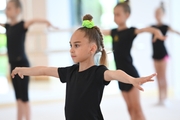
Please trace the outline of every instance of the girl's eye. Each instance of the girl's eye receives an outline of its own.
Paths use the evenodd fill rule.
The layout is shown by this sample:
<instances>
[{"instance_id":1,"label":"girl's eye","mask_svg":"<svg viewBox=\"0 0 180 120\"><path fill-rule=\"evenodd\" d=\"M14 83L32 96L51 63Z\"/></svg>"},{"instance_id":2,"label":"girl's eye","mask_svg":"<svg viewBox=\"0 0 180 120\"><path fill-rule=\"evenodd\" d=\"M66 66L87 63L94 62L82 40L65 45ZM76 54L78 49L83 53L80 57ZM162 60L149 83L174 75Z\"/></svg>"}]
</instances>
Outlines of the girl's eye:
<instances>
[{"instance_id":1,"label":"girl's eye","mask_svg":"<svg viewBox=\"0 0 180 120\"><path fill-rule=\"evenodd\" d=\"M72 47L72 45L70 44L71 49Z\"/></svg>"},{"instance_id":2,"label":"girl's eye","mask_svg":"<svg viewBox=\"0 0 180 120\"><path fill-rule=\"evenodd\" d=\"M77 44L75 44L75 47L78 48L80 46Z\"/></svg>"}]
</instances>

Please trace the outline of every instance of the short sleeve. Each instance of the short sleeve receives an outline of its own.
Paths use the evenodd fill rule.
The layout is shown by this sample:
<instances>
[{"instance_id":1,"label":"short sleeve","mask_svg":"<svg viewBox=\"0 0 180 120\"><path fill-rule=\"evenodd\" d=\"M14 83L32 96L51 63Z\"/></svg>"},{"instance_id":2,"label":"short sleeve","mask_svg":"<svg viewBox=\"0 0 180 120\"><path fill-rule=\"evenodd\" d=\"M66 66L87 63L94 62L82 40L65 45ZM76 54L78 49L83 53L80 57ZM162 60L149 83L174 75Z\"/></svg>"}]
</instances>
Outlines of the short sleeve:
<instances>
[{"instance_id":1,"label":"short sleeve","mask_svg":"<svg viewBox=\"0 0 180 120\"><path fill-rule=\"evenodd\" d=\"M111 82L109 81L105 81L104 77L104 73L107 69L108 70L106 66L102 65L100 65L98 69L98 71L97 71L99 76L98 77L100 78L97 78L103 80L103 84L106 85L107 85Z\"/></svg>"},{"instance_id":2,"label":"short sleeve","mask_svg":"<svg viewBox=\"0 0 180 120\"><path fill-rule=\"evenodd\" d=\"M66 83L68 78L68 76L67 76L69 72L71 67L61 67L59 68L58 69L58 73L60 80L62 83Z\"/></svg>"},{"instance_id":3,"label":"short sleeve","mask_svg":"<svg viewBox=\"0 0 180 120\"><path fill-rule=\"evenodd\" d=\"M165 25L167 31L169 28L169 26L167 25Z\"/></svg>"},{"instance_id":4,"label":"short sleeve","mask_svg":"<svg viewBox=\"0 0 180 120\"><path fill-rule=\"evenodd\" d=\"M4 26L6 30L7 30L9 26L10 25L6 23Z\"/></svg>"},{"instance_id":5,"label":"short sleeve","mask_svg":"<svg viewBox=\"0 0 180 120\"><path fill-rule=\"evenodd\" d=\"M113 38L115 31L117 31L117 29L112 29L110 32L110 34Z\"/></svg>"},{"instance_id":6,"label":"short sleeve","mask_svg":"<svg viewBox=\"0 0 180 120\"><path fill-rule=\"evenodd\" d=\"M23 29L23 32L27 32L28 29L24 27L25 22L23 21L20 22L20 27L22 31Z\"/></svg>"},{"instance_id":7,"label":"short sleeve","mask_svg":"<svg viewBox=\"0 0 180 120\"><path fill-rule=\"evenodd\" d=\"M135 32L135 30L138 28L132 27L130 28L131 32L132 35L136 35Z\"/></svg>"},{"instance_id":8,"label":"short sleeve","mask_svg":"<svg viewBox=\"0 0 180 120\"><path fill-rule=\"evenodd\" d=\"M78 65L72 65L74 66L64 67L59 67L58 70L58 74L61 82L64 83L69 82L67 81L71 78L70 77L73 73L78 67Z\"/></svg>"}]
</instances>

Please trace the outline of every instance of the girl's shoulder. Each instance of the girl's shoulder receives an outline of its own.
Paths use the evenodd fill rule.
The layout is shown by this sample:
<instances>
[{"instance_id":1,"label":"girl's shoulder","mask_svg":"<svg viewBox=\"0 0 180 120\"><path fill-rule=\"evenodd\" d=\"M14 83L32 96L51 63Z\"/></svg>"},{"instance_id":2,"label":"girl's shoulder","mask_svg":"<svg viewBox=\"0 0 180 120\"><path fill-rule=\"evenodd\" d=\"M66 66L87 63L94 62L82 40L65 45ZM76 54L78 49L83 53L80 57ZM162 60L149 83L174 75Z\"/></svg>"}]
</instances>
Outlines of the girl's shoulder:
<instances>
[{"instance_id":1,"label":"girl's shoulder","mask_svg":"<svg viewBox=\"0 0 180 120\"><path fill-rule=\"evenodd\" d=\"M115 28L110 31L117 32L122 32L132 30L138 29L135 27L130 27L120 30L117 29L119 28Z\"/></svg>"},{"instance_id":2,"label":"girl's shoulder","mask_svg":"<svg viewBox=\"0 0 180 120\"><path fill-rule=\"evenodd\" d=\"M22 20L18 22L17 23L12 25L11 23L6 23L4 24L6 28L7 27L11 27L20 26L24 26L25 21L23 20Z\"/></svg>"},{"instance_id":3,"label":"girl's shoulder","mask_svg":"<svg viewBox=\"0 0 180 120\"><path fill-rule=\"evenodd\" d=\"M109 69L104 65L98 65L97 67L96 65L96 70L99 72L103 72L103 73L107 70Z\"/></svg>"}]
</instances>

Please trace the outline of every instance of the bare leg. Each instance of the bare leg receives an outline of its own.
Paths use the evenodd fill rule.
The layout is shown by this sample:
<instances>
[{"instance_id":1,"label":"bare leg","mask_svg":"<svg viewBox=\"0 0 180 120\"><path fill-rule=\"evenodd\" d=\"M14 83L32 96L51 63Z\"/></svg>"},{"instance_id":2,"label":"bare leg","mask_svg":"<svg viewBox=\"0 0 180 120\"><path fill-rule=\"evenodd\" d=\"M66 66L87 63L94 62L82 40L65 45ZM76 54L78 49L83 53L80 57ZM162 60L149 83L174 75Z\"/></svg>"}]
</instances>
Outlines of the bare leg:
<instances>
[{"instance_id":1,"label":"bare leg","mask_svg":"<svg viewBox=\"0 0 180 120\"><path fill-rule=\"evenodd\" d=\"M158 88L159 90L159 102L160 104L164 104L165 99L166 101L167 95L167 84L166 75L166 71L167 61L163 59L164 60L160 60L158 61L154 60L154 63L155 69L157 73Z\"/></svg>"},{"instance_id":2,"label":"bare leg","mask_svg":"<svg viewBox=\"0 0 180 120\"><path fill-rule=\"evenodd\" d=\"M30 120L31 119L30 116L31 116L30 113L31 115L30 110L30 106L29 102L23 102L23 108L24 112L25 120Z\"/></svg>"},{"instance_id":3,"label":"bare leg","mask_svg":"<svg viewBox=\"0 0 180 120\"><path fill-rule=\"evenodd\" d=\"M18 99L17 102L17 120L22 120L23 118L23 108L21 102L22 101Z\"/></svg>"},{"instance_id":4,"label":"bare leg","mask_svg":"<svg viewBox=\"0 0 180 120\"><path fill-rule=\"evenodd\" d=\"M17 111L18 111L17 115L18 113L17 120L23 120L23 117L25 117L25 120L30 120L30 107L29 102L23 102L23 101L18 99L17 102Z\"/></svg>"},{"instance_id":5,"label":"bare leg","mask_svg":"<svg viewBox=\"0 0 180 120\"><path fill-rule=\"evenodd\" d=\"M129 115L130 113L131 120L145 120L145 117L142 110L140 102L140 97L139 90L133 87L129 92L122 92L122 94L126 102L128 109Z\"/></svg>"}]
</instances>

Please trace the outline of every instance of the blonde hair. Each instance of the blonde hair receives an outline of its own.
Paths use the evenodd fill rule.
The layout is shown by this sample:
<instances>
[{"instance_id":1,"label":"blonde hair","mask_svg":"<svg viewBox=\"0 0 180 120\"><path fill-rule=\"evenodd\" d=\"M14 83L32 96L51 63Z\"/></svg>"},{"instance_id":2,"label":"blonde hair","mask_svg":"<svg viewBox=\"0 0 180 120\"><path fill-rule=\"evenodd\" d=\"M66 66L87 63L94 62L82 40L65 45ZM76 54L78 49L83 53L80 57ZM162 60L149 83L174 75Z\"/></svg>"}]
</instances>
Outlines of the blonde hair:
<instances>
[{"instance_id":1,"label":"blonde hair","mask_svg":"<svg viewBox=\"0 0 180 120\"><path fill-rule=\"evenodd\" d=\"M18 0L9 0L9 2L13 2L15 6L16 7L22 9L22 6L20 1Z\"/></svg>"},{"instance_id":2,"label":"blonde hair","mask_svg":"<svg viewBox=\"0 0 180 120\"><path fill-rule=\"evenodd\" d=\"M160 4L160 8L163 12L164 14L165 12L164 2L161 2Z\"/></svg>"},{"instance_id":3,"label":"blonde hair","mask_svg":"<svg viewBox=\"0 0 180 120\"><path fill-rule=\"evenodd\" d=\"M125 12L130 14L131 13L131 9L129 3L131 1L127 0L123 2L119 2L115 7L117 7L121 6L123 8L124 12Z\"/></svg>"},{"instance_id":4,"label":"blonde hair","mask_svg":"<svg viewBox=\"0 0 180 120\"><path fill-rule=\"evenodd\" d=\"M97 46L97 50L96 53L101 52L102 54L101 53L100 64L103 65L107 65L107 62L106 57L107 59L105 48L104 50L103 36L100 30L97 26L95 26L91 28L83 27L81 27L77 30L83 31L85 33L85 37L86 37L88 38L90 42L95 42ZM93 17L89 14L87 14L83 17L83 21L86 20L92 21Z\"/></svg>"}]
</instances>

